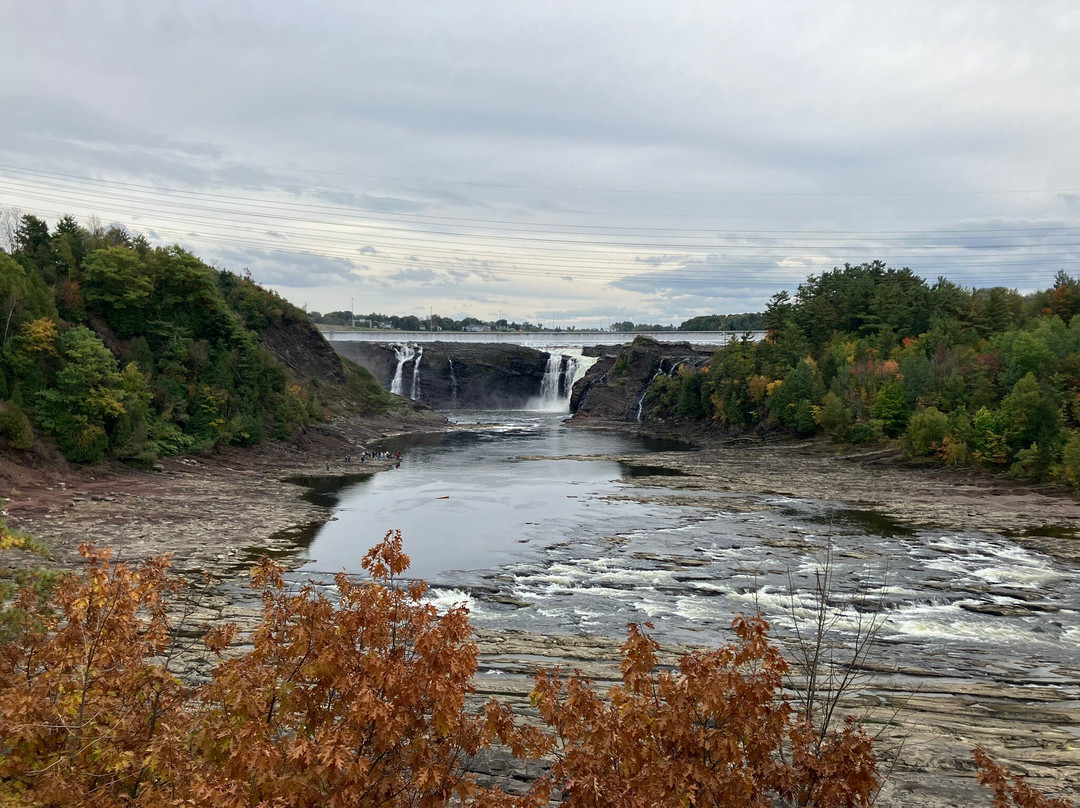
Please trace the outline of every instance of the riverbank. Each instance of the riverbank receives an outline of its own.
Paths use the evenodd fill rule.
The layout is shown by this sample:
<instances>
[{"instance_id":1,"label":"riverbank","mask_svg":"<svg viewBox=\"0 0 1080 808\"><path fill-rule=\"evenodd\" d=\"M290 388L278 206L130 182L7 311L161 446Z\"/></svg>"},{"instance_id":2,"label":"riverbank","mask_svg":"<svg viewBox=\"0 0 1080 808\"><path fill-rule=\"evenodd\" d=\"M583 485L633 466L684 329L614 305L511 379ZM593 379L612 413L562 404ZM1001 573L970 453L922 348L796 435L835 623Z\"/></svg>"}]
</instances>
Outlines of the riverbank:
<instances>
[{"instance_id":1,"label":"riverbank","mask_svg":"<svg viewBox=\"0 0 1080 808\"><path fill-rule=\"evenodd\" d=\"M425 416L405 423L399 419L336 424L312 430L298 441L202 458L177 458L165 462L157 473L103 466L66 479L50 478L12 490L7 506L9 523L36 535L53 551L57 564L71 565L79 540L112 545L128 559L170 552L180 572L209 572L223 582L221 601L237 595L251 561L262 551L294 559L303 530L331 518L330 509L304 498L304 490L287 479L299 476L347 476L387 468L389 463L345 463L345 454L359 455L362 448L392 434L449 429L439 418ZM727 495L727 507L753 509L755 496L776 495L832 501L874 511L901 523L1018 534L1016 540L1075 568L1080 507L1066 492L1020 485L1004 480L909 465L892 449L839 452L827 443L814 441L739 447L711 440L692 452L669 452L581 459L614 459L643 470L620 496L661 504L715 507L717 494ZM970 749L981 744L1015 771L1030 774L1044 787L1080 782L1080 717L1076 704L1056 686L1040 682L1035 672L1025 681L966 680L919 668L897 672L882 664L878 679L847 706L866 711L873 727L895 722L906 742L882 805L899 806L985 805L986 801L973 781ZM526 711L532 673L540 666L576 667L603 683L616 676L617 642L610 638L550 636L491 630L478 632L482 670L476 681L480 695L499 695ZM657 563L681 563L658 548Z\"/></svg>"},{"instance_id":2,"label":"riverbank","mask_svg":"<svg viewBox=\"0 0 1080 808\"><path fill-rule=\"evenodd\" d=\"M707 508L716 506L716 495L734 495L724 507L753 511L761 494L838 503L880 515L883 526L934 528L944 531L980 531L1005 535L1025 549L1043 554L1066 569L1080 569L1080 502L1061 486L1039 486L971 471L911 464L896 447L839 448L825 440L749 444L706 437L695 452L654 453L645 458L612 458L655 471L663 476L631 476L628 481L640 491L629 496L638 501ZM986 675L975 679L948 675L947 645L939 669L895 669L885 648L869 671L871 683L845 705L851 713L863 716L872 730L883 727L886 743L902 740L903 746L879 804L890 806L965 806L987 804L983 791L975 784L970 751L980 745L1012 771L1029 776L1039 787L1063 794L1080 793L1080 706L1076 689L1045 680L1046 671L1030 670L1026 677L1003 676L992 670L995 652L988 646ZM985 614L1007 608L986 594ZM590 423L588 428L634 429L634 425ZM1054 616L1031 611L1031 615L1050 622ZM667 492L659 496L649 488L661 484Z\"/></svg>"},{"instance_id":3,"label":"riverbank","mask_svg":"<svg viewBox=\"0 0 1080 808\"><path fill-rule=\"evenodd\" d=\"M793 497L833 501L871 510L913 526L982 530L1006 535L1028 548L1080 567L1080 499L1065 486L1021 481L968 468L953 469L926 462L909 462L898 445L856 447L832 443L829 439L757 441L726 438L699 432L686 433L650 430L625 422L569 421L570 426L588 429L604 429L692 441L698 451L650 455L648 464L680 471L680 477L665 479L665 487L691 491L774 493Z\"/></svg>"},{"instance_id":4,"label":"riverbank","mask_svg":"<svg viewBox=\"0 0 1080 808\"><path fill-rule=\"evenodd\" d=\"M288 442L267 443L248 449L231 449L206 455L164 458L154 470L138 470L112 463L80 468L53 467L28 471L14 480L8 475L3 496L5 518L11 527L32 534L50 551L53 565L62 569L78 563L78 545L85 541L108 546L125 558L144 558L170 553L176 570L184 574L204 573L223 580L243 575L258 554L287 555L296 549L296 537L306 527L323 523L332 517L331 509L303 499L304 489L288 478L321 475L341 476L386 470L392 462L359 458L364 449L387 437L412 432L434 432L451 427L441 415L430 410L412 409L394 415L336 420L331 424L319 425Z\"/></svg>"}]
</instances>

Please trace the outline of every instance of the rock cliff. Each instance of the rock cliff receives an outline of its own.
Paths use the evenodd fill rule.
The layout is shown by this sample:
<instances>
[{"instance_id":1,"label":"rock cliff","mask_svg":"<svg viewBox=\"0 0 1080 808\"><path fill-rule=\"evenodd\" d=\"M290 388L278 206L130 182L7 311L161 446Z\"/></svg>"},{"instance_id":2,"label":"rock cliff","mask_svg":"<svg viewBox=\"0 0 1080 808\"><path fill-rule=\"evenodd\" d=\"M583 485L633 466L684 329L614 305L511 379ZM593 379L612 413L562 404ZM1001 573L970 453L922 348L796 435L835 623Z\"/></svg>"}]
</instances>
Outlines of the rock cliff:
<instances>
[{"instance_id":1,"label":"rock cliff","mask_svg":"<svg viewBox=\"0 0 1080 808\"><path fill-rule=\"evenodd\" d=\"M643 420L642 402L651 382L660 374L676 372L681 365L703 366L711 359L711 352L696 349L688 343L662 343L647 337L638 336L630 345L623 346L615 356L602 356L574 387L569 407L575 418L632 421Z\"/></svg>"},{"instance_id":2,"label":"rock cliff","mask_svg":"<svg viewBox=\"0 0 1080 808\"><path fill-rule=\"evenodd\" d=\"M384 388L391 391L400 364L400 392L428 406L440 409L504 409L525 407L540 394L549 356L546 352L518 345L431 342L408 344L353 342L333 341L332 346L341 355L367 368Z\"/></svg>"},{"instance_id":3,"label":"rock cliff","mask_svg":"<svg viewBox=\"0 0 1080 808\"><path fill-rule=\"evenodd\" d=\"M304 320L270 325L259 334L259 342L295 375L301 378L340 384L346 380L346 373L341 360L321 334L310 322Z\"/></svg>"}]
</instances>

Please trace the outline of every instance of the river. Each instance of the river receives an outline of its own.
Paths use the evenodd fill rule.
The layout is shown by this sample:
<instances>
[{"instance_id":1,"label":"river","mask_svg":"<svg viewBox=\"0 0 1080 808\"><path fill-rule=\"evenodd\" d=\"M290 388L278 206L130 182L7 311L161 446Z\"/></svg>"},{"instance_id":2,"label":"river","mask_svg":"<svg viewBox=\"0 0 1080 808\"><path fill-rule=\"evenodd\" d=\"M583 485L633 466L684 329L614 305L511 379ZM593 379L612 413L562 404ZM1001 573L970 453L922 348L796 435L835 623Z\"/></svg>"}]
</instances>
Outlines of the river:
<instances>
[{"instance_id":1,"label":"river","mask_svg":"<svg viewBox=\"0 0 1080 808\"><path fill-rule=\"evenodd\" d=\"M648 454L688 448L620 433L574 429L562 425L563 414L529 412L455 413L463 428L448 434L406 437L387 442L383 448L404 453L400 468L377 474L359 473L345 480L309 479L309 496L334 507L335 518L313 534L299 576L317 578L342 569L358 573L360 557L390 528L401 528L413 565L410 574L429 580L436 604L467 603L476 626L543 633L623 636L627 622L651 622L661 641L711 646L725 641L733 615L761 609L787 639L797 622L806 627L819 605L818 580L826 553L834 576L826 598L838 647L873 620L882 623L876 650L881 667L932 676L1060 688L1063 700L1080 699L1080 574L997 534L974 531L919 529L838 503L787 497L758 491L699 494L690 501L665 487L679 463L650 467Z\"/></svg>"}]
</instances>

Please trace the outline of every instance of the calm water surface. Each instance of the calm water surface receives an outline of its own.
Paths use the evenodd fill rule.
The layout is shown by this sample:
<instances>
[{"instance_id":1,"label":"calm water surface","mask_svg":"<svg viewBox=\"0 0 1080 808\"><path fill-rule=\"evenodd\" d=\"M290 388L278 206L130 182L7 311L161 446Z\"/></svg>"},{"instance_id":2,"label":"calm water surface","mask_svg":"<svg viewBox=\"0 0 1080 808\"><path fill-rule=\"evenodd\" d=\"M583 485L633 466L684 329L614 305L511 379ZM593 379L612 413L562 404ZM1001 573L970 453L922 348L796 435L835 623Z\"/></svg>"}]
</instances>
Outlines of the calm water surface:
<instances>
[{"instance_id":1,"label":"calm water surface","mask_svg":"<svg viewBox=\"0 0 1080 808\"><path fill-rule=\"evenodd\" d=\"M566 428L562 423L566 414L505 411L455 414L460 423L480 422L474 430L396 438L380 444L380 448L404 454L400 467L388 472L356 477L339 492L332 481L311 481L318 495L336 497L335 519L318 531L308 553L312 560L303 571L358 571L361 555L391 529L401 529L412 564L410 575L436 581L449 571L477 569L510 562L529 555L530 546L550 542L553 537L581 540L643 524L659 527L678 518L675 514L656 513L630 502L610 503L603 498L622 490L625 466L611 460L559 459L569 455L584 457L635 454L688 447L680 443Z\"/></svg>"}]
</instances>

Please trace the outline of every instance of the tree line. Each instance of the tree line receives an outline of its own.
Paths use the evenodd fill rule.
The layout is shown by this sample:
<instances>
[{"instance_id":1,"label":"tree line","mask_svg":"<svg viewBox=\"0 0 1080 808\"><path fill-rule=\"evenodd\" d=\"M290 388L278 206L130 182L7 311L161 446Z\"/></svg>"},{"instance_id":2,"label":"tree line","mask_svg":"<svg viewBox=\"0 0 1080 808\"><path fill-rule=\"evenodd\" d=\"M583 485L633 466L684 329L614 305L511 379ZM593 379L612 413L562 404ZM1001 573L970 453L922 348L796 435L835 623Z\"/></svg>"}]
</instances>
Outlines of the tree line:
<instances>
[{"instance_id":1,"label":"tree line","mask_svg":"<svg viewBox=\"0 0 1080 808\"><path fill-rule=\"evenodd\" d=\"M413 315L390 315L381 313L357 314L347 310L324 313L316 311L308 312L312 321L319 324L343 326L351 326L355 323L359 327L374 328L387 327L398 330L417 331L429 329L443 331L464 331L470 328L486 328L490 330L527 331L562 330L549 328L526 321L520 323L502 318L496 320L484 321L474 317L465 317L459 320L434 314L426 318ZM685 321L678 326L657 324L638 323L628 320L610 323L610 330L620 332L673 331L759 331L765 329L764 313L722 314L696 316Z\"/></svg>"},{"instance_id":2,"label":"tree line","mask_svg":"<svg viewBox=\"0 0 1080 808\"><path fill-rule=\"evenodd\" d=\"M1003 287L976 289L962 287L942 277L930 284L906 268L894 269L875 262L841 267L807 279L793 297L785 291L773 296L764 315L767 338L757 343L742 339L717 351L705 368L682 367L679 373L655 378L646 393L644 415L652 419L714 422L731 431L784 430L800 435L826 434L842 442L857 444L889 439L900 439L911 457L934 457L951 466L970 465L1006 471L1019 477L1058 480L1080 486L1080 317L1080 281L1061 271L1050 288L1025 296Z\"/></svg>"}]
</instances>

